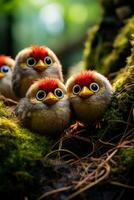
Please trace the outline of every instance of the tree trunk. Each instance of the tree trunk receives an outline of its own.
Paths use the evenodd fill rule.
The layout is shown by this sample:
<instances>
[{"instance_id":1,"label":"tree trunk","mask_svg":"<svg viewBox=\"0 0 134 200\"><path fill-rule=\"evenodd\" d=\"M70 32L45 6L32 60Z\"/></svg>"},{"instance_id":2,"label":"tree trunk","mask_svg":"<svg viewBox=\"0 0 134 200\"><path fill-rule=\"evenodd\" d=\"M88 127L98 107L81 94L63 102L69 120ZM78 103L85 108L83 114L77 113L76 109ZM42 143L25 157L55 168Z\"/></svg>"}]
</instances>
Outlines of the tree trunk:
<instances>
[{"instance_id":1,"label":"tree trunk","mask_svg":"<svg viewBox=\"0 0 134 200\"><path fill-rule=\"evenodd\" d=\"M13 22L14 19L12 14L6 14L8 15L4 15L0 17L1 18L0 31L1 43L0 47L1 45L1 49L0 53L2 54L5 54L11 56L13 56L13 36L12 32Z\"/></svg>"}]
</instances>

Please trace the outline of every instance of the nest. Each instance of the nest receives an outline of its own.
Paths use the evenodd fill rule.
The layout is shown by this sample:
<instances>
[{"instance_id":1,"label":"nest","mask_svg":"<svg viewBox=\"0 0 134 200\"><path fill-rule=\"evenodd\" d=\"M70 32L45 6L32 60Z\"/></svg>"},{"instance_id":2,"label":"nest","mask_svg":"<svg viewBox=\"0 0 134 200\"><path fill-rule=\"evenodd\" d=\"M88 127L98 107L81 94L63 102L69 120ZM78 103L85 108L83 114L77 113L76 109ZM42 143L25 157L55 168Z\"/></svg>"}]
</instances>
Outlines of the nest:
<instances>
[{"instance_id":1,"label":"nest","mask_svg":"<svg viewBox=\"0 0 134 200\"><path fill-rule=\"evenodd\" d=\"M87 134L85 129L78 131L73 135L67 135L61 138L58 142L58 147L59 148L55 149L55 145L57 148L57 143L53 146L54 150L43 158L42 162L45 168L48 161L56 173L60 174L59 178L49 180L49 185L54 186L51 182L56 182L57 188L52 189L51 187L46 189L44 193L37 200L48 199L61 199L64 194L64 200L70 200L84 193L91 188L100 185L106 184L110 184L134 190L134 186L128 185L127 180L125 183L118 181L117 173L121 170L122 172L122 163L120 157L122 151L126 149L130 149L134 147L134 129L129 130L125 136L126 137L122 136L116 144L111 142L112 140L105 142L100 140L95 144L88 138L83 137L84 134ZM81 141L84 146L88 144L89 150L85 156L79 157L79 153L74 153L72 150L62 147L66 146L66 141L69 142L69 139L72 143L74 149L77 141L76 140ZM75 138L75 145L73 142ZM92 151L90 150L92 146ZM45 184L47 185L47 181Z\"/></svg>"}]
</instances>

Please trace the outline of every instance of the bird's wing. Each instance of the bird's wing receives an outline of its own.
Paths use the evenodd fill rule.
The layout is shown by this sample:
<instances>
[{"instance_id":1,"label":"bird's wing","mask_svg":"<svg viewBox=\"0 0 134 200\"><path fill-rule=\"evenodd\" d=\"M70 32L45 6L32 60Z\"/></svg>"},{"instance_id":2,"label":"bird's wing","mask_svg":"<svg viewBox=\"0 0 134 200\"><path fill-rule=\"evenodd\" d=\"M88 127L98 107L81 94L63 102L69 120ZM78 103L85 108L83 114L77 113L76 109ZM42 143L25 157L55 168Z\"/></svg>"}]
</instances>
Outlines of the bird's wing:
<instances>
[{"instance_id":1,"label":"bird's wing","mask_svg":"<svg viewBox=\"0 0 134 200\"><path fill-rule=\"evenodd\" d=\"M26 119L27 121L27 116L29 109L30 111L31 105L31 104L27 98L22 98L18 104L15 110L16 117L17 116L20 120L21 122L25 123Z\"/></svg>"},{"instance_id":2,"label":"bird's wing","mask_svg":"<svg viewBox=\"0 0 134 200\"><path fill-rule=\"evenodd\" d=\"M13 90L17 97L21 97L20 92L20 85L21 81L20 80L21 78L18 72L16 71L18 70L14 70L12 82L12 86Z\"/></svg>"}]
</instances>

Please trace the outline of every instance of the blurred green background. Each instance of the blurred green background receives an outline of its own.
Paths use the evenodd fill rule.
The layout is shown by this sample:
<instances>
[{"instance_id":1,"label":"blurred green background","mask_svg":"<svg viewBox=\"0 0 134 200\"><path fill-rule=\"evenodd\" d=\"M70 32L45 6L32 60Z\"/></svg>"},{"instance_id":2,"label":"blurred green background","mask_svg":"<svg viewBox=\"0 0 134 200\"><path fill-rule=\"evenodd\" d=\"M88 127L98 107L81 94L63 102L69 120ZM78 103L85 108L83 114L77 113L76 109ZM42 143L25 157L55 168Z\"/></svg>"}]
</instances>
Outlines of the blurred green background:
<instances>
[{"instance_id":1,"label":"blurred green background","mask_svg":"<svg viewBox=\"0 0 134 200\"><path fill-rule=\"evenodd\" d=\"M54 50L57 55L60 59L63 66L64 73L68 67L74 65L81 60L83 55L84 41L85 41L88 28L97 23L101 20L101 11L100 7L99 0L20 0L0 0L0 54L6 54L11 56L14 58L17 53L23 48L28 46L32 44L36 44L45 45L49 47Z\"/></svg>"}]
</instances>

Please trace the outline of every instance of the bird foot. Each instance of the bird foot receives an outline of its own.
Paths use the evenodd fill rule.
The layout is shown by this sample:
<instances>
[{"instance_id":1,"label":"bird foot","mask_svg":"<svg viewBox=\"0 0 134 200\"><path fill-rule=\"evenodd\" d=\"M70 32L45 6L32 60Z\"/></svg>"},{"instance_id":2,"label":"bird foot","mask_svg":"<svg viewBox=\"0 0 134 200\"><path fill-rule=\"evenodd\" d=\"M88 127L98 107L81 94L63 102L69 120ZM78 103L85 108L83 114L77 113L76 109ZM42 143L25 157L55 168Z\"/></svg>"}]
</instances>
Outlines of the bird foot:
<instances>
[{"instance_id":1,"label":"bird foot","mask_svg":"<svg viewBox=\"0 0 134 200\"><path fill-rule=\"evenodd\" d=\"M86 126L84 124L78 121L75 121L77 122L69 127L75 131L79 129L84 128Z\"/></svg>"},{"instance_id":2,"label":"bird foot","mask_svg":"<svg viewBox=\"0 0 134 200\"><path fill-rule=\"evenodd\" d=\"M70 135L68 136L73 135L77 134L77 132L86 127L85 126L83 123L82 123L78 121L76 121L76 123L71 125L67 130L66 133L66 135Z\"/></svg>"},{"instance_id":3,"label":"bird foot","mask_svg":"<svg viewBox=\"0 0 134 200\"><path fill-rule=\"evenodd\" d=\"M95 126L97 130L98 129L101 129L101 123L99 122L97 122Z\"/></svg>"}]
</instances>

